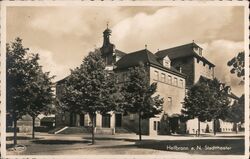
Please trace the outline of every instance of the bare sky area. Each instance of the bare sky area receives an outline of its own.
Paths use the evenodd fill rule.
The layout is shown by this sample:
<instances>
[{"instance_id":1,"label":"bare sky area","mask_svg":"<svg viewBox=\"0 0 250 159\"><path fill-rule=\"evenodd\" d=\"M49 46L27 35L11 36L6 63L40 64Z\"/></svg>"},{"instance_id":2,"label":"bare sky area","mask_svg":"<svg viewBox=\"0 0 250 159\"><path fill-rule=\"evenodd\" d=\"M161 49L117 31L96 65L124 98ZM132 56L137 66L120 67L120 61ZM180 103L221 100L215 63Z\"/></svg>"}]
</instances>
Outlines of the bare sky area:
<instances>
[{"instance_id":1,"label":"bare sky area","mask_svg":"<svg viewBox=\"0 0 250 159\"><path fill-rule=\"evenodd\" d=\"M164 49L192 42L192 39L204 49L204 56L216 65L216 77L232 86L233 91L238 95L242 94L244 90L243 86L238 85L240 80L235 75L231 75L227 66L227 61L244 49L244 7L233 7L227 6L221 7L209 6L205 6L162 7L82 7L7 7L7 42L13 41L17 37L23 38L24 47L29 47L32 53L39 53L41 58L40 63L44 66L44 70L50 71L52 75L57 75L56 80L59 80L70 74L69 69L73 69L80 64L84 56L96 47L101 47L102 43L102 33L106 26L107 21L112 31L111 41L115 44L117 49L121 50L128 53L144 48L145 44L150 51L154 53L159 49Z\"/></svg>"}]
</instances>

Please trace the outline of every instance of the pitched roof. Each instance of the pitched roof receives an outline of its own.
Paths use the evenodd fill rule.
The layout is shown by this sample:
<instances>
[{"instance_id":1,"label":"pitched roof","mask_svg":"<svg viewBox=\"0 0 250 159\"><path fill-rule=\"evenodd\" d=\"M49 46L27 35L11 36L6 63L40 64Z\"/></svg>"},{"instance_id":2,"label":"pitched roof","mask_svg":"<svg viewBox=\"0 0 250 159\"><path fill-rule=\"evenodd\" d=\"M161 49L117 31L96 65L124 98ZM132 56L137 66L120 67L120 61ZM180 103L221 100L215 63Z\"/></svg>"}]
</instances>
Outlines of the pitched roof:
<instances>
[{"instance_id":1,"label":"pitched roof","mask_svg":"<svg viewBox=\"0 0 250 159\"><path fill-rule=\"evenodd\" d=\"M126 53L117 49L115 50L116 52L116 54L122 57L122 56L126 55Z\"/></svg>"},{"instance_id":2,"label":"pitched roof","mask_svg":"<svg viewBox=\"0 0 250 159\"><path fill-rule=\"evenodd\" d=\"M138 66L140 62L141 63L148 63L155 66L159 67L166 70L171 71L178 74L179 75L185 75L181 73L174 68L173 67L169 68L164 67L162 64L157 61L156 57L153 53L146 49L142 49L144 50L141 50L127 54L124 56L119 60L115 63L117 69L125 69L131 67Z\"/></svg>"},{"instance_id":3,"label":"pitched roof","mask_svg":"<svg viewBox=\"0 0 250 159\"><path fill-rule=\"evenodd\" d=\"M205 58L199 55L194 51L193 50L194 45L196 47L200 47L197 44L193 43L189 43L184 45L183 45L167 49L163 50L161 50L155 53L155 55L159 58L157 59L162 59L166 56L167 56L172 60L174 59L186 57L193 56L200 59L201 60L207 63L213 67L215 66L214 64L209 61Z\"/></svg>"},{"instance_id":4,"label":"pitched roof","mask_svg":"<svg viewBox=\"0 0 250 159\"><path fill-rule=\"evenodd\" d=\"M127 54L121 58L121 59L117 61L115 65L116 65L118 69L120 69L136 66L140 64L138 63L144 63L148 62L152 63L156 65L161 65L154 57L154 56L149 50L145 49L141 50Z\"/></svg>"}]
</instances>

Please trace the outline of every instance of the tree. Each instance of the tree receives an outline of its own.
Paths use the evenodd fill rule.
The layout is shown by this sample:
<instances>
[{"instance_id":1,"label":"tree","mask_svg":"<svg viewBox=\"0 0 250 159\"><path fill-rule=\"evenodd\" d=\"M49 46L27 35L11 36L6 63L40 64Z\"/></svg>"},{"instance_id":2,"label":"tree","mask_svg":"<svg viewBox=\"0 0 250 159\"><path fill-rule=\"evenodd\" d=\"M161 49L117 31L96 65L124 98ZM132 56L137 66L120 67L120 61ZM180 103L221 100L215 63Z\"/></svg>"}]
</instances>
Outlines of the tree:
<instances>
[{"instance_id":1,"label":"tree","mask_svg":"<svg viewBox=\"0 0 250 159\"><path fill-rule=\"evenodd\" d=\"M214 122L214 133L216 136L216 121L219 119L224 119L226 116L227 110L229 105L228 92L229 87L223 84L218 80L216 78L212 80L201 80L196 84L188 91L187 95L184 100L184 105L182 111L184 115L188 116L189 119L198 118L198 136L200 133L200 121L209 121L213 120Z\"/></svg>"},{"instance_id":2,"label":"tree","mask_svg":"<svg viewBox=\"0 0 250 159\"><path fill-rule=\"evenodd\" d=\"M209 106L209 110L211 117L211 118L214 122L214 135L216 135L216 131L218 127L217 124L216 124L219 119L225 120L225 118L226 118L230 103L228 96L228 94L230 87L222 83L217 79L216 78L212 80L209 80L207 83L210 89L211 93L211 102Z\"/></svg>"},{"instance_id":3,"label":"tree","mask_svg":"<svg viewBox=\"0 0 250 159\"><path fill-rule=\"evenodd\" d=\"M149 76L148 71L144 65L140 63L140 65L135 67L129 68L128 75L128 79L124 84L122 91L123 92L125 101L127 101L124 105L123 109L125 112L138 114L139 141L140 139L141 141L141 133L142 135L141 128L141 120L143 119L147 119L153 117L161 112L162 112L163 99L159 95L155 95L157 88L157 83L154 83L150 84Z\"/></svg>"},{"instance_id":4,"label":"tree","mask_svg":"<svg viewBox=\"0 0 250 159\"><path fill-rule=\"evenodd\" d=\"M35 120L38 115L42 113L47 114L52 110L52 104L54 103L53 86L52 79L55 77L50 77L48 72L43 72L41 67L38 62L39 58L38 54L34 55L34 53L28 60L30 65L30 69L27 71L30 71L25 73L30 77L29 80L29 84L27 88L27 92L29 92L32 97L29 102L29 104L26 110L28 115L29 114L32 118L32 137L34 140L35 136Z\"/></svg>"},{"instance_id":5,"label":"tree","mask_svg":"<svg viewBox=\"0 0 250 159\"><path fill-rule=\"evenodd\" d=\"M74 70L71 70L71 73L66 80L62 94L61 100L66 110L77 113L82 112L88 113L91 119L92 125L92 144L96 143L95 142L94 132L95 130L95 119L97 113L104 114L111 111L118 109L119 103L120 98L118 92L119 89L116 83L116 78L114 73L105 69L105 65L104 61L101 56L101 52L98 50L93 51L95 52L90 52L89 55L84 58L82 64Z\"/></svg>"},{"instance_id":6,"label":"tree","mask_svg":"<svg viewBox=\"0 0 250 159\"><path fill-rule=\"evenodd\" d=\"M227 120L234 123L235 127L235 128L236 134L238 130L237 123L242 122L240 123L244 123L245 106L244 102L245 98L243 94L239 99L238 101L234 101L233 105L231 106L230 107L228 111L228 116Z\"/></svg>"},{"instance_id":7,"label":"tree","mask_svg":"<svg viewBox=\"0 0 250 159\"><path fill-rule=\"evenodd\" d=\"M209 110L211 101L212 100L211 97L210 90L207 84L203 83L198 83L194 85L193 85L188 92L186 97L184 98L184 102L182 112L184 116L186 116L187 119L192 119L197 118L198 120L198 137L200 134L200 122L203 121L203 122L211 118Z\"/></svg>"},{"instance_id":8,"label":"tree","mask_svg":"<svg viewBox=\"0 0 250 159\"><path fill-rule=\"evenodd\" d=\"M245 71L244 67L245 63L245 52L243 51L244 52L239 52L237 56L232 58L232 59L228 61L227 65L230 67L232 67L230 71L233 74L237 74L237 77L241 78L242 76L242 79L240 83L240 84L244 84L245 75Z\"/></svg>"},{"instance_id":9,"label":"tree","mask_svg":"<svg viewBox=\"0 0 250 159\"><path fill-rule=\"evenodd\" d=\"M18 144L17 143L17 120L21 118L24 115L34 113L31 115L37 114L43 110L45 110L38 107L47 108L48 101L51 97L51 92L47 90L50 89L50 80L43 77L48 77L48 73L42 74L41 68L38 64L37 60L39 59L38 55L30 54L27 52L29 49L23 47L21 38L16 38L15 41L10 44L7 44L6 49L6 82L7 80L6 87L6 111L10 114L14 124L14 145ZM44 88L45 93L41 94L41 89L39 88ZM41 79L43 79L47 82L41 84Z\"/></svg>"}]
</instances>

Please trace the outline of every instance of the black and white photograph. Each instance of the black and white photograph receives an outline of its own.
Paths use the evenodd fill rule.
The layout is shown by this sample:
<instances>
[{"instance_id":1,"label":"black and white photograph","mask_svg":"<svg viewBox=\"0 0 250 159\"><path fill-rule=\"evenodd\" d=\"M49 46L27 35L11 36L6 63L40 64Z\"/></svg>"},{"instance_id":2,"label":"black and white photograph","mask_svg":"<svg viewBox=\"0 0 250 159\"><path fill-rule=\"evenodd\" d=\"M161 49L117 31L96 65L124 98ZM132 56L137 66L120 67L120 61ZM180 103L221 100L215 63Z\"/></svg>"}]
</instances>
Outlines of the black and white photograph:
<instances>
[{"instance_id":1,"label":"black and white photograph","mask_svg":"<svg viewBox=\"0 0 250 159\"><path fill-rule=\"evenodd\" d=\"M249 104L244 104L248 101L249 93L245 91L249 84L249 66L248 34L248 3L243 1L233 2L196 3L178 2L113 2L84 2L74 3L52 2L45 3L3 3L1 24L2 37L1 72L1 112L2 118L1 147L3 158L20 157L33 158L45 156L51 158L59 156L69 158L87 158L91 156L111 158L118 155L122 158L130 158L138 156L166 158L192 158L198 156L202 157L249 158L249 152L249 130L249 113L246 118Z\"/></svg>"}]
</instances>

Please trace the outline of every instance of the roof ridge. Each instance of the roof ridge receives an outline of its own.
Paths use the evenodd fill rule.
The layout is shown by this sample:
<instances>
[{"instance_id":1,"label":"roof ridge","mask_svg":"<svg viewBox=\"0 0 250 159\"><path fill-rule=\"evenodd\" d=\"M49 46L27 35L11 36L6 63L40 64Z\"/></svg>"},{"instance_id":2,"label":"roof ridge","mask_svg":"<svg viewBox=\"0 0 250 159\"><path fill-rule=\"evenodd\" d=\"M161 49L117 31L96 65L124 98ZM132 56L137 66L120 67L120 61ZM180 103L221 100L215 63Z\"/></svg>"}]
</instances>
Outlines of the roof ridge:
<instances>
[{"instance_id":1,"label":"roof ridge","mask_svg":"<svg viewBox=\"0 0 250 159\"><path fill-rule=\"evenodd\" d=\"M149 53L148 55L149 51L146 49L145 48L147 59L149 62L151 61L149 57Z\"/></svg>"},{"instance_id":2,"label":"roof ridge","mask_svg":"<svg viewBox=\"0 0 250 159\"><path fill-rule=\"evenodd\" d=\"M185 44L172 47L165 49L157 51L156 53L168 50L173 49L177 49L183 47L183 46L187 46L192 44L196 44L196 45L198 44L191 42L193 43L189 43Z\"/></svg>"}]
</instances>

